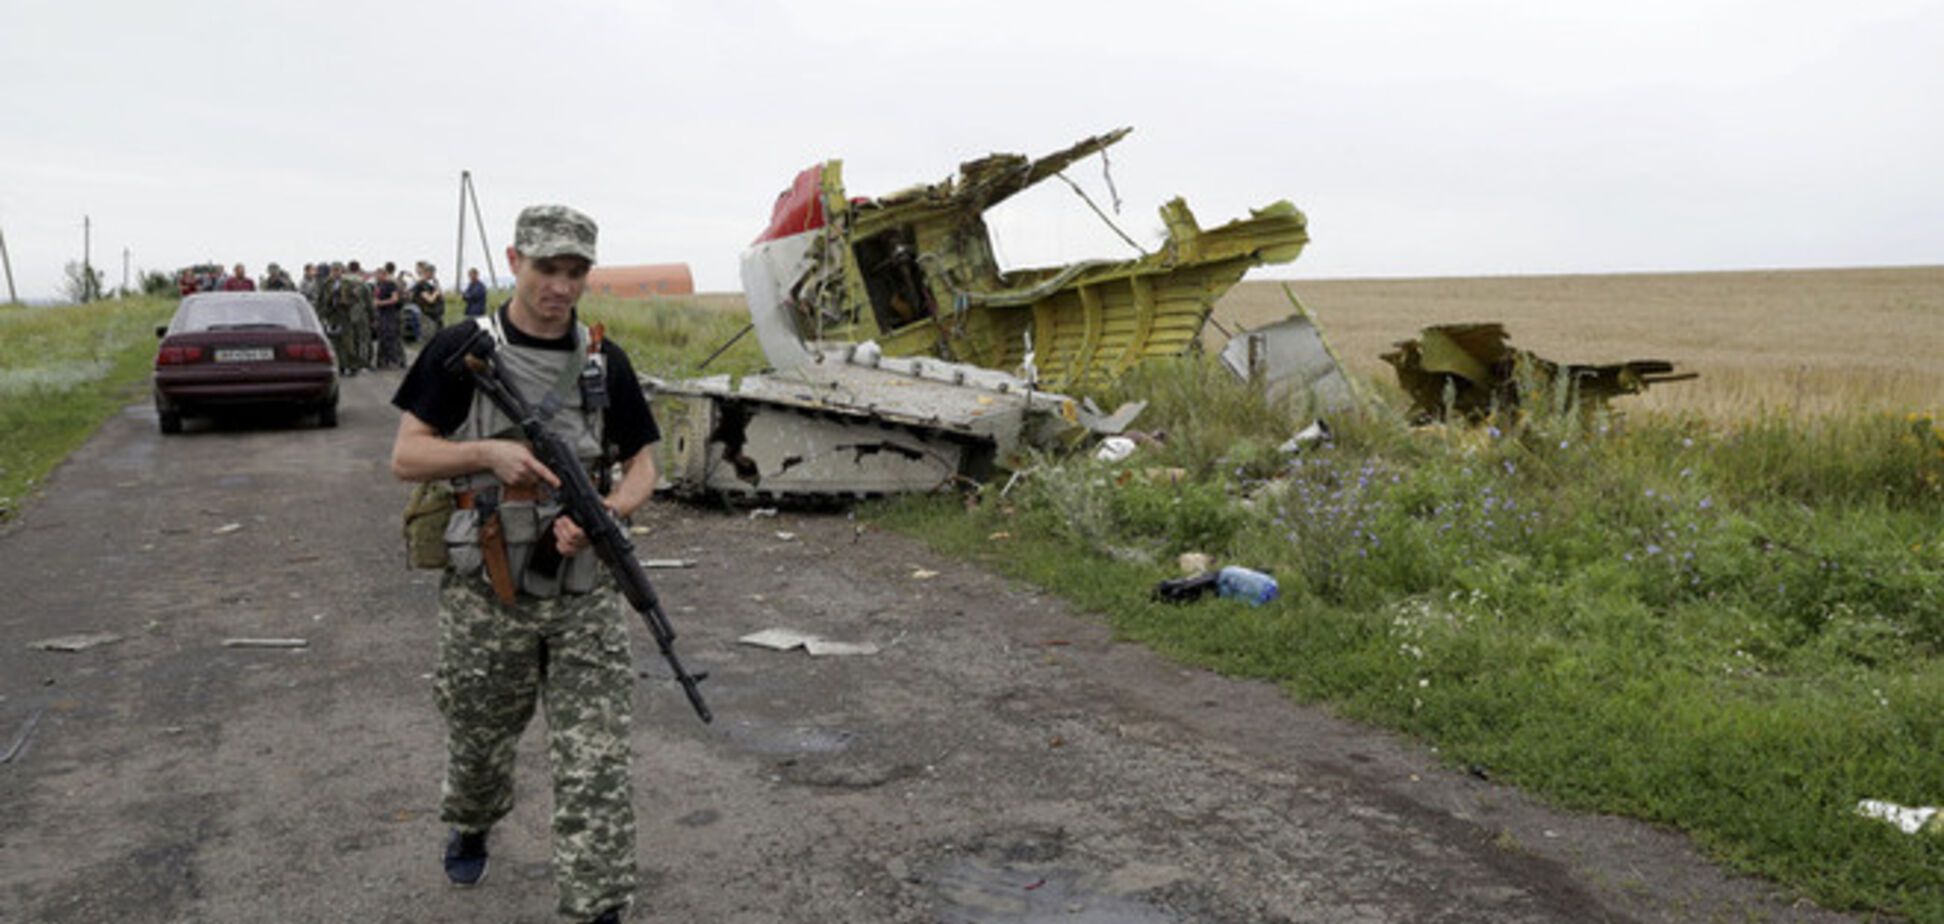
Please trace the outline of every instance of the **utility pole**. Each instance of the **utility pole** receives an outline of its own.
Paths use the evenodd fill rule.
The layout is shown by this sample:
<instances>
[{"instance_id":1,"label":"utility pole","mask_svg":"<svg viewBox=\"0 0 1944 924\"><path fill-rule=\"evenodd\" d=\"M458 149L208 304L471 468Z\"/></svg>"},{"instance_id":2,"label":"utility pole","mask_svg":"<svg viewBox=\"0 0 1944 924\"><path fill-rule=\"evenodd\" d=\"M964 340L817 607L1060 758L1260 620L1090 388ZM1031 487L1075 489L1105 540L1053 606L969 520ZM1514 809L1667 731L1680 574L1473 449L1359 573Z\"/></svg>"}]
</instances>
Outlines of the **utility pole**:
<instances>
[{"instance_id":1,"label":"utility pole","mask_svg":"<svg viewBox=\"0 0 1944 924\"><path fill-rule=\"evenodd\" d=\"M129 248L124 247L123 252L123 284L121 288L121 297L126 298L129 291L129 278L130 252Z\"/></svg>"},{"instance_id":2,"label":"utility pole","mask_svg":"<svg viewBox=\"0 0 1944 924\"><path fill-rule=\"evenodd\" d=\"M471 182L469 172L466 177L465 187L471 199L472 209L479 235L484 261L489 271L489 276L492 280L493 288L499 288L495 261L490 246L487 241L483 219L483 214L477 201L476 186Z\"/></svg>"},{"instance_id":3,"label":"utility pole","mask_svg":"<svg viewBox=\"0 0 1944 924\"><path fill-rule=\"evenodd\" d=\"M461 288L460 279L464 276L463 257L465 248L464 239L466 232L466 215L469 202L479 236L485 266L488 270L494 289L499 288L495 260L486 236L482 213L477 200L476 188L472 182L469 170L462 170L459 197L458 227L454 277L455 291Z\"/></svg>"},{"instance_id":4,"label":"utility pole","mask_svg":"<svg viewBox=\"0 0 1944 924\"><path fill-rule=\"evenodd\" d=\"M18 302L17 294L15 290L10 258L5 245L4 232L0 230L0 264L4 265L9 294L9 303Z\"/></svg>"},{"instance_id":5,"label":"utility pole","mask_svg":"<svg viewBox=\"0 0 1944 924\"><path fill-rule=\"evenodd\" d=\"M91 266L91 217L84 214L84 253L83 268L84 272L83 289L83 302L93 301L96 296L93 272Z\"/></svg>"},{"instance_id":6,"label":"utility pole","mask_svg":"<svg viewBox=\"0 0 1944 924\"><path fill-rule=\"evenodd\" d=\"M466 192L470 182L469 170L462 170L459 198L457 244L453 276L455 292L462 292L464 271L463 264L466 208L467 200Z\"/></svg>"}]
</instances>

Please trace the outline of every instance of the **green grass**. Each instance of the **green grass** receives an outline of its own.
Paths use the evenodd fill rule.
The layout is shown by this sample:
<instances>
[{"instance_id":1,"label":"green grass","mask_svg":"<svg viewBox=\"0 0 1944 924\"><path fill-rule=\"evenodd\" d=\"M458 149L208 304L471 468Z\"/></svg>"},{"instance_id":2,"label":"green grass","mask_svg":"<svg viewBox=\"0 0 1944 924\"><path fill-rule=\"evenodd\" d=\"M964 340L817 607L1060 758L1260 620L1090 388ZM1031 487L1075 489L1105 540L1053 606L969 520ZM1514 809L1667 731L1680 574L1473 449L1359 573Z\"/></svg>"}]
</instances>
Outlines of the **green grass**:
<instances>
[{"instance_id":1,"label":"green grass","mask_svg":"<svg viewBox=\"0 0 1944 924\"><path fill-rule=\"evenodd\" d=\"M759 370L767 365L753 332L742 337L699 372L698 365L719 347L728 342L748 323L747 314L703 307L683 299L628 300L589 295L580 302L584 320L605 324L608 336L625 348L638 372L674 379L723 373L742 374Z\"/></svg>"},{"instance_id":2,"label":"green grass","mask_svg":"<svg viewBox=\"0 0 1944 924\"><path fill-rule=\"evenodd\" d=\"M1489 429L1408 429L1387 405L1337 422L1334 442L1289 459L1275 449L1302 421L1298 408L1272 406L1203 362L1190 359L1145 367L1105 397L1153 399L1139 426L1166 430L1167 443L1117 465L1048 456L1003 499L989 486L972 515L955 499L911 499L877 508L875 519L1053 590L1106 615L1121 635L1223 673L1277 681L1297 697L1421 737L1456 766L1475 764L1568 808L1625 814L1685 829L1723 861L1795 886L1829 907L1881 909L1924 921L1944 921L1944 837L1908 836L1852 812L1863 797L1932 805L1944 802L1944 430L1929 416L1858 415L1804 422L1771 416L1727 425L1694 418L1594 418L1544 414ZM1274 572L1283 598L1259 609L1216 598L1178 607L1150 602L1146 588L1175 573L1174 556L1187 550Z\"/></svg>"},{"instance_id":3,"label":"green grass","mask_svg":"<svg viewBox=\"0 0 1944 924\"><path fill-rule=\"evenodd\" d=\"M0 306L0 467L0 519L13 517L28 492L105 421L136 396L150 373L155 347L154 326L168 322L177 300L145 297L88 304L39 307Z\"/></svg>"}]
</instances>

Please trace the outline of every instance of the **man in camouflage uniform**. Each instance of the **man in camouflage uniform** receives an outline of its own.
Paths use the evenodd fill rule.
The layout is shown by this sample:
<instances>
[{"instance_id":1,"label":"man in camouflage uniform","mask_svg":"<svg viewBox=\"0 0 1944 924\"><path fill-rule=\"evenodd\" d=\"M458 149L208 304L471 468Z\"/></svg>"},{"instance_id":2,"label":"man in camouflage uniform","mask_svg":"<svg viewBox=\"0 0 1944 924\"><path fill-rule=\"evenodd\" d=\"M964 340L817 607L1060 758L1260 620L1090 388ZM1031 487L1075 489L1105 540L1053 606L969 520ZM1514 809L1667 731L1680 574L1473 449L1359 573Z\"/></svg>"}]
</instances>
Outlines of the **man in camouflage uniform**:
<instances>
[{"instance_id":1,"label":"man in camouflage uniform","mask_svg":"<svg viewBox=\"0 0 1944 924\"><path fill-rule=\"evenodd\" d=\"M273 262L268 264L266 274L259 287L263 291L291 291L297 288L288 274L278 263Z\"/></svg>"},{"instance_id":2,"label":"man in camouflage uniform","mask_svg":"<svg viewBox=\"0 0 1944 924\"><path fill-rule=\"evenodd\" d=\"M392 400L402 410L391 470L406 481L451 480L457 508L444 531L449 560L440 587L440 653L434 695L448 726L448 757L440 819L451 826L443 863L450 882L477 885L486 871L488 830L513 808L516 743L537 707L545 709L554 795L552 851L560 914L571 920L612 924L626 914L636 887L635 826L629 768L633 670L625 613L579 528L557 511L549 489L559 483L466 376L446 367L482 328L497 341L502 373L530 402L559 408L545 420L596 472L618 458L622 475L604 500L624 520L650 498L657 477L652 445L660 436L624 350L580 324L575 309L596 252L593 220L564 206L536 206L521 212L508 258L515 275L514 295L497 313L447 328L428 341ZM565 558L554 583L522 567L538 542L552 543ZM588 398L599 391L590 381L604 384L606 408Z\"/></svg>"},{"instance_id":3,"label":"man in camouflage uniform","mask_svg":"<svg viewBox=\"0 0 1944 924\"><path fill-rule=\"evenodd\" d=\"M338 304L346 319L347 340L351 374L373 368L373 326L375 321L372 288L363 276L359 261L351 260L346 265L342 276L335 279L331 296Z\"/></svg>"},{"instance_id":4,"label":"man in camouflage uniform","mask_svg":"<svg viewBox=\"0 0 1944 924\"><path fill-rule=\"evenodd\" d=\"M317 266L317 276L313 291L313 303L336 355L339 374L343 376L355 375L358 367L353 358L349 318L345 306L335 297L343 274L343 265L339 263L325 264L320 262Z\"/></svg>"}]
</instances>

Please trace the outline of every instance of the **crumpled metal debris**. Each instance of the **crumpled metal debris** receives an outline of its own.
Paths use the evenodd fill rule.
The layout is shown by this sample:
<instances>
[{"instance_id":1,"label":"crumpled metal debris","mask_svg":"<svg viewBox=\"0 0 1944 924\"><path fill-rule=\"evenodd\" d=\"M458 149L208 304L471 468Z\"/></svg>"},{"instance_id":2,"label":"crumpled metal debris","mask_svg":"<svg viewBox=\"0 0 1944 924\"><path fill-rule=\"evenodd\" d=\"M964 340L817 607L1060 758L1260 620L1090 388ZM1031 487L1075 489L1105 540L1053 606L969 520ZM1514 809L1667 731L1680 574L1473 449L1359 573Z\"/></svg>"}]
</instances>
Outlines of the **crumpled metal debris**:
<instances>
[{"instance_id":1,"label":"crumpled metal debris","mask_svg":"<svg viewBox=\"0 0 1944 924\"><path fill-rule=\"evenodd\" d=\"M766 357L779 370L811 360L819 343L874 341L885 356L933 356L992 369L1019 370L1031 352L1035 379L1054 389L1086 388L1112 380L1147 358L1181 355L1191 347L1217 299L1254 266L1294 261L1308 241L1306 217L1288 201L1276 201L1237 220L1205 231L1182 199L1171 200L1159 209L1168 237L1135 259L1083 261L1059 266L1011 270L1000 267L984 218L987 210L1037 183L1063 177L1062 170L1119 142L1132 130L1121 127L1039 158L1000 152L960 164L958 176L873 198L855 197L844 189L840 161L830 160L802 171L775 202L769 224L742 256L742 280L751 319Z\"/></svg>"},{"instance_id":2,"label":"crumpled metal debris","mask_svg":"<svg viewBox=\"0 0 1944 924\"><path fill-rule=\"evenodd\" d=\"M1293 395L1307 396L1311 414L1332 414L1355 407L1359 397L1356 388L1320 329L1288 285L1281 287L1293 310L1285 319L1250 330L1238 330L1220 350L1219 359L1239 379L1259 385L1271 399L1281 400Z\"/></svg>"},{"instance_id":3,"label":"crumpled metal debris","mask_svg":"<svg viewBox=\"0 0 1944 924\"><path fill-rule=\"evenodd\" d=\"M684 381L642 380L654 399L670 451L664 473L675 493L768 499L854 497L926 491L983 480L999 469L1017 467L1029 449L1062 446L1090 435L1119 433L1146 405L1135 401L1107 415L1090 402L1038 390L1015 376L975 366L923 358L879 356L849 345L819 348L816 359L790 369L733 380L727 375Z\"/></svg>"},{"instance_id":4,"label":"crumpled metal debris","mask_svg":"<svg viewBox=\"0 0 1944 924\"><path fill-rule=\"evenodd\" d=\"M1673 362L1662 360L1637 360L1606 364L1560 364L1510 346L1504 326L1497 323L1467 323L1424 327L1416 339L1397 342L1396 349L1380 356L1397 370L1399 384L1413 402L1413 415L1421 422L1445 420L1452 416L1472 422L1482 421L1495 411L1518 408L1523 400L1560 393L1569 406L1588 411L1604 408L1613 398L1642 392L1650 385L1698 378L1698 372L1677 373Z\"/></svg>"}]
</instances>

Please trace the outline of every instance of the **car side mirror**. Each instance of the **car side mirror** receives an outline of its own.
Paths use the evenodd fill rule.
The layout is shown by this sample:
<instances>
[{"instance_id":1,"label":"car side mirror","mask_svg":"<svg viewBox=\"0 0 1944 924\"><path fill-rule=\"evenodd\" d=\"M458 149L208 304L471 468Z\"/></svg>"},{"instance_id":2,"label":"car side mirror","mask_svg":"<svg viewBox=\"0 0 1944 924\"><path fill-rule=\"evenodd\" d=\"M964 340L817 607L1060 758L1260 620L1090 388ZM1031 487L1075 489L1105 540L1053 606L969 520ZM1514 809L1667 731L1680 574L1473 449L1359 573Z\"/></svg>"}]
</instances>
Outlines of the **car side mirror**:
<instances>
[{"instance_id":1,"label":"car side mirror","mask_svg":"<svg viewBox=\"0 0 1944 924\"><path fill-rule=\"evenodd\" d=\"M166 337L168 329L166 325L165 325L155 327L155 333L158 339L162 339Z\"/></svg>"}]
</instances>

